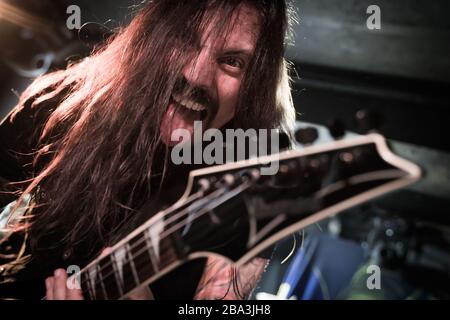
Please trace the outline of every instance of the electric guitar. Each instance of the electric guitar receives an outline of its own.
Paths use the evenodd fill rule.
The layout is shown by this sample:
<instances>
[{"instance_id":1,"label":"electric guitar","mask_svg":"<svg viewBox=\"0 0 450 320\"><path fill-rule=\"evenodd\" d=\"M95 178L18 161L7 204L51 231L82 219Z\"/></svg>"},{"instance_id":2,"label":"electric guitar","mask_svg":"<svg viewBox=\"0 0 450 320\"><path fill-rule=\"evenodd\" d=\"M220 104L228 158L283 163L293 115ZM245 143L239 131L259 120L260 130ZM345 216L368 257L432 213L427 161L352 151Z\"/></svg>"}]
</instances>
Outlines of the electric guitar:
<instances>
[{"instance_id":1,"label":"electric guitar","mask_svg":"<svg viewBox=\"0 0 450 320\"><path fill-rule=\"evenodd\" d=\"M414 164L393 154L382 136L376 133L317 146L312 146L263 157L191 171L184 195L172 206L158 213L113 247L111 253L98 258L79 271L69 277L69 281L79 284L86 299L122 299L141 286L150 284L189 260L214 255L218 255L238 265L244 264L260 252L287 236L309 225L347 209L416 182L421 176L421 169ZM279 167L275 175L262 175L262 169L276 163Z\"/></svg>"}]
</instances>

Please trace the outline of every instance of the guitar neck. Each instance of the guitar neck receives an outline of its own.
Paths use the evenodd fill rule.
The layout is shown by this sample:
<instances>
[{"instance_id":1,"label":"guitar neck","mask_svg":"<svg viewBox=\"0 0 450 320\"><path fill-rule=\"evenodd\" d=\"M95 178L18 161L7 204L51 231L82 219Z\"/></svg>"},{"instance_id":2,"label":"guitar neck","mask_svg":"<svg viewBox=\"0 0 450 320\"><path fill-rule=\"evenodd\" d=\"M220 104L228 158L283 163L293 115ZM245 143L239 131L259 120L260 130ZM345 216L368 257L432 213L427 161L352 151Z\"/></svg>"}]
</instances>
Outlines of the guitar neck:
<instances>
[{"instance_id":1,"label":"guitar neck","mask_svg":"<svg viewBox=\"0 0 450 320\"><path fill-rule=\"evenodd\" d=\"M153 282L181 262L179 251L175 248L179 245L174 245L175 241L172 236L162 239L155 239L151 228L144 231L141 231L123 241L110 253L100 257L92 262L79 273L75 275L80 284L83 295L86 299L96 300L115 299L120 299L124 297L135 289L145 284Z\"/></svg>"}]
</instances>

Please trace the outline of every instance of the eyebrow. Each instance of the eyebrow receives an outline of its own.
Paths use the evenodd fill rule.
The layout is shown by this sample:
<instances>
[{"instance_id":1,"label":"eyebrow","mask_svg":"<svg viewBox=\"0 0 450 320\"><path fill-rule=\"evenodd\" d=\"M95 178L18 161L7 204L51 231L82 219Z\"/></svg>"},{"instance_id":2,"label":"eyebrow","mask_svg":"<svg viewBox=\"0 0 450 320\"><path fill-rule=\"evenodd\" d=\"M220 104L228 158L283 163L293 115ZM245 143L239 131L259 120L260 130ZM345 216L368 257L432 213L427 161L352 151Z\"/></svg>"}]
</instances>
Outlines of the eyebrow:
<instances>
[{"instance_id":1,"label":"eyebrow","mask_svg":"<svg viewBox=\"0 0 450 320\"><path fill-rule=\"evenodd\" d=\"M246 49L231 48L227 48L229 49L225 49L223 54L230 55L244 55L248 57L252 57L253 55L253 50L245 48Z\"/></svg>"}]
</instances>

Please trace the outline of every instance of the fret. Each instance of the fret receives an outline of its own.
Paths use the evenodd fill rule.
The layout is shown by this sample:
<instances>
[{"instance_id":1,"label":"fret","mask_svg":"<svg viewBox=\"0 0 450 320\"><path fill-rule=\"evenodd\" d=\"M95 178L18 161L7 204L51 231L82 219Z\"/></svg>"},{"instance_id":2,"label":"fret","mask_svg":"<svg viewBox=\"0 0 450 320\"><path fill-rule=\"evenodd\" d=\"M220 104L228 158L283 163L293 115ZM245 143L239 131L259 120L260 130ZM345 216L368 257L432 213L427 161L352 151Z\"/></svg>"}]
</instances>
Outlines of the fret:
<instances>
[{"instance_id":1,"label":"fret","mask_svg":"<svg viewBox=\"0 0 450 320\"><path fill-rule=\"evenodd\" d=\"M112 264L115 280L116 278L117 288L118 286L119 296L122 297L124 295L122 286L122 282L118 267L117 262L114 256L110 254L110 258L112 262Z\"/></svg>"},{"instance_id":2,"label":"fret","mask_svg":"<svg viewBox=\"0 0 450 320\"><path fill-rule=\"evenodd\" d=\"M94 299L94 295L93 290L91 285L91 281L89 277L89 273L86 271L82 271L80 277L80 285L85 299L93 300Z\"/></svg>"},{"instance_id":3,"label":"fret","mask_svg":"<svg viewBox=\"0 0 450 320\"><path fill-rule=\"evenodd\" d=\"M104 296L103 292L101 289L101 285L99 281L97 281L97 264L94 265L88 268L88 270L89 278L92 289L92 293L93 299L97 300L101 300L105 299Z\"/></svg>"},{"instance_id":4,"label":"fret","mask_svg":"<svg viewBox=\"0 0 450 320\"><path fill-rule=\"evenodd\" d=\"M140 284L137 282L132 270L131 263L128 256L127 252L126 247L122 246L114 251L114 255L117 263L117 267L122 280L121 282L123 290L122 293L125 294L131 291L136 288Z\"/></svg>"},{"instance_id":5,"label":"fret","mask_svg":"<svg viewBox=\"0 0 450 320\"><path fill-rule=\"evenodd\" d=\"M161 239L160 244L162 250L160 259L156 260L156 255L153 249L152 243L147 232L143 232L133 238L127 243L115 250L110 254L98 260L96 264L91 266L81 273L82 290L85 296L93 300L112 299L117 299L130 292L155 275L162 269L169 265L178 259L177 251L173 246L171 239Z\"/></svg>"},{"instance_id":6,"label":"fret","mask_svg":"<svg viewBox=\"0 0 450 320\"><path fill-rule=\"evenodd\" d=\"M94 275L95 277L95 271L91 271L93 270L90 268L88 268L86 272L88 279L89 287L91 291L91 296L94 301L95 299L96 301L97 297L95 289L95 281L93 277Z\"/></svg>"},{"instance_id":7,"label":"fret","mask_svg":"<svg viewBox=\"0 0 450 320\"><path fill-rule=\"evenodd\" d=\"M146 241L143 241L142 237L143 236L139 235L130 240L129 244L130 248L130 252L133 258L139 279L141 283L147 280L152 277L155 273L154 262L151 257Z\"/></svg>"},{"instance_id":8,"label":"fret","mask_svg":"<svg viewBox=\"0 0 450 320\"><path fill-rule=\"evenodd\" d=\"M174 262L181 260L177 253L177 252L174 247L170 238L163 238L160 243L163 250L161 254L160 264L160 268L163 269L169 266Z\"/></svg>"},{"instance_id":9,"label":"fret","mask_svg":"<svg viewBox=\"0 0 450 320\"><path fill-rule=\"evenodd\" d=\"M162 250L160 260L156 261L156 256L147 233L143 232L133 238L127 243L105 257L101 258L96 264L91 266L81 273L82 290L85 297L92 300L113 299L117 299L130 292L155 275L162 269L179 259L177 252L173 245L173 239L161 239L160 244Z\"/></svg>"},{"instance_id":10,"label":"fret","mask_svg":"<svg viewBox=\"0 0 450 320\"><path fill-rule=\"evenodd\" d=\"M125 251L126 250L129 261L130 267L131 265L131 269L134 279L134 281L137 283L135 284L140 284L141 282L137 274L136 268L133 257L130 251L130 244L128 243L127 242Z\"/></svg>"},{"instance_id":11,"label":"fret","mask_svg":"<svg viewBox=\"0 0 450 320\"><path fill-rule=\"evenodd\" d=\"M121 295L120 281L117 281L116 272L114 268L114 257L111 255L107 255L101 259L98 263L99 273L108 299L118 299Z\"/></svg>"},{"instance_id":12,"label":"fret","mask_svg":"<svg viewBox=\"0 0 450 320\"><path fill-rule=\"evenodd\" d=\"M143 233L143 236L145 240L145 244L148 254L149 254L152 265L156 273L157 272L159 271L159 259L157 259L157 257L151 242L149 230L145 230Z\"/></svg>"},{"instance_id":13,"label":"fret","mask_svg":"<svg viewBox=\"0 0 450 320\"><path fill-rule=\"evenodd\" d=\"M98 263L95 265L96 269L96 273L97 277L96 276L97 281L101 284L100 285L103 295L103 300L107 300L108 298L104 284L104 282L102 276L102 269L101 271L100 267Z\"/></svg>"}]
</instances>

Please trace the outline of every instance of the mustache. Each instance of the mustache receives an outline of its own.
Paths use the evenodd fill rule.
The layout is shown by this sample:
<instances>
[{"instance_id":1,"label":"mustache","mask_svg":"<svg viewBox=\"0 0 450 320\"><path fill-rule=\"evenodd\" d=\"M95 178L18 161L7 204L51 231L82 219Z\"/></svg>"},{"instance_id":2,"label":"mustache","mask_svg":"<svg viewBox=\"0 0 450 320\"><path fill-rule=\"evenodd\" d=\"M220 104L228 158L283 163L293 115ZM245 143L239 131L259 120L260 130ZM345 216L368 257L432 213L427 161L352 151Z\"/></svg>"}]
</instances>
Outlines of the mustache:
<instances>
[{"instance_id":1,"label":"mustache","mask_svg":"<svg viewBox=\"0 0 450 320\"><path fill-rule=\"evenodd\" d=\"M212 96L206 89L202 87L189 84L189 83L185 77L180 77L175 83L173 92L178 95L189 99L206 107L209 113L213 114L217 111L218 107L218 103L217 99Z\"/></svg>"}]
</instances>

